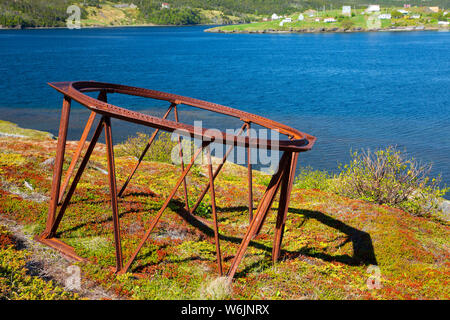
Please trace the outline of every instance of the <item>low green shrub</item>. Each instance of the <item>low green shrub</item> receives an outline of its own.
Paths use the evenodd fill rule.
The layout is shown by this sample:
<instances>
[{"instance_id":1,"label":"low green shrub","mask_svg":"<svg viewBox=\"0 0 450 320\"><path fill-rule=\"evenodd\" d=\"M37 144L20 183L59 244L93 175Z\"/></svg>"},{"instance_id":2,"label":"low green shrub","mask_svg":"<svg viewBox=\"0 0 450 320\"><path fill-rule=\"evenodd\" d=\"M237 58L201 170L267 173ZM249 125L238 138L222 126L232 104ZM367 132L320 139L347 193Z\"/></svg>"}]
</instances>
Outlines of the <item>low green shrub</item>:
<instances>
[{"instance_id":1,"label":"low green shrub","mask_svg":"<svg viewBox=\"0 0 450 320\"><path fill-rule=\"evenodd\" d=\"M333 191L339 194L353 198L357 198L381 204L385 204L402 209L414 215L420 216L429 215L437 211L439 198L443 196L449 189L440 187L440 178L429 178L431 165L422 165L413 158L407 159L405 155L394 147L391 146L384 150L355 152L351 154L352 159L350 164L344 166L335 183Z\"/></svg>"},{"instance_id":2,"label":"low green shrub","mask_svg":"<svg viewBox=\"0 0 450 320\"><path fill-rule=\"evenodd\" d=\"M66 300L79 299L78 294L66 291L65 289L57 285L52 281L46 281L36 276L30 275L26 265L31 256L31 252L24 250L17 250L13 242L10 244L5 241L6 236L10 236L8 231L4 227L0 226L0 239L4 239L0 243L0 300Z\"/></svg>"},{"instance_id":3,"label":"low green shrub","mask_svg":"<svg viewBox=\"0 0 450 320\"><path fill-rule=\"evenodd\" d=\"M178 155L178 149L173 150L178 147L178 142L171 139L171 134L166 132L160 132L153 142L146 154L143 160L170 163L172 163L172 153L175 152L175 155ZM138 132L136 136L130 137L123 143L116 147L116 152L117 156L131 156L138 159L149 141L151 136L141 132ZM193 148L191 141L183 140L182 144L183 146L183 150L188 150L189 147ZM191 160L183 157L186 160Z\"/></svg>"},{"instance_id":4,"label":"low green shrub","mask_svg":"<svg viewBox=\"0 0 450 320\"><path fill-rule=\"evenodd\" d=\"M299 188L304 189L317 189L325 191L329 189L332 181L333 176L326 171L316 170L309 166L305 167L301 167L300 171L295 180L294 185Z\"/></svg>"}]
</instances>

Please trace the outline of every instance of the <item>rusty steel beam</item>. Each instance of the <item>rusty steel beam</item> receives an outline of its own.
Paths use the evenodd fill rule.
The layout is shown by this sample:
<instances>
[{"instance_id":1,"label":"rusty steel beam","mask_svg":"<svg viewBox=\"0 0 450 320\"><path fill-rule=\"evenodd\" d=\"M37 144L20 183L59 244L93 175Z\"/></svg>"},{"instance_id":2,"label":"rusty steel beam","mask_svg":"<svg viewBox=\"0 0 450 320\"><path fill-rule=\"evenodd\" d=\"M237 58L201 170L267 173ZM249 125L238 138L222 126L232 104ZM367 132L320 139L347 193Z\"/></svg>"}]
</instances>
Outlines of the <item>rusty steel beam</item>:
<instances>
[{"instance_id":1,"label":"rusty steel beam","mask_svg":"<svg viewBox=\"0 0 450 320\"><path fill-rule=\"evenodd\" d=\"M147 144L144 148L135 166L124 184L118 194L118 197L122 197L123 194L128 185L135 173L146 154L149 149L151 146L159 131L159 129L156 129L153 133ZM169 107L164 116L163 115L163 119L166 119L169 114L174 106L173 102Z\"/></svg>"},{"instance_id":2,"label":"rusty steel beam","mask_svg":"<svg viewBox=\"0 0 450 320\"><path fill-rule=\"evenodd\" d=\"M274 264L280 258L281 245L284 232L286 219L290 200L290 196L292 188L294 181L296 166L298 161L298 153L295 153L292 157L289 170L289 174L286 173L283 178L280 193L280 197L277 217L275 231L274 242L272 248L272 260Z\"/></svg>"},{"instance_id":3,"label":"rusty steel beam","mask_svg":"<svg viewBox=\"0 0 450 320\"><path fill-rule=\"evenodd\" d=\"M183 155L182 144L180 135L178 135L178 139L179 155L180 158L181 172L185 171L184 170L184 164ZM185 208L189 213L190 209L189 211L188 191L187 189L186 176L183 180L184 195L185 201ZM174 109L175 121L178 122L179 122L178 115L177 106L175 105Z\"/></svg>"},{"instance_id":4,"label":"rusty steel beam","mask_svg":"<svg viewBox=\"0 0 450 320\"><path fill-rule=\"evenodd\" d=\"M249 222L250 224L253 218L253 199L252 176L252 172L251 153L252 149L250 146L248 149L247 147L248 169L248 198L249 218ZM248 139L250 139L251 129L251 122L248 122L247 127L247 135Z\"/></svg>"},{"instance_id":5,"label":"rusty steel beam","mask_svg":"<svg viewBox=\"0 0 450 320\"><path fill-rule=\"evenodd\" d=\"M149 227L141 241L124 268L118 274L126 273L129 269L134 260L151 233L158 223L163 213L171 201L182 182L185 177L191 168L198 156L202 151L210 142L204 143L199 147L193 156L190 163L183 172L170 194L165 201L163 205L158 212L150 227Z\"/></svg>"},{"instance_id":6,"label":"rusty steel beam","mask_svg":"<svg viewBox=\"0 0 450 320\"><path fill-rule=\"evenodd\" d=\"M217 260L219 273L219 276L222 276L223 272L222 267L222 262L220 246L219 238L218 223L216 208L216 204L214 184L213 170L212 166L211 155L210 144L206 147L207 149L207 161L209 180L211 198L211 202L212 212L214 224L214 230L216 249Z\"/></svg>"},{"instance_id":7,"label":"rusty steel beam","mask_svg":"<svg viewBox=\"0 0 450 320\"><path fill-rule=\"evenodd\" d=\"M218 166L214 172L213 179L214 181L217 176L225 163L225 162L228 157L234 146L230 146L223 157L221 162ZM190 213L193 214L200 204L208 191L210 187L210 183L207 183L194 206L191 209ZM244 123L237 135L238 137L242 133L247 124Z\"/></svg>"},{"instance_id":8,"label":"rusty steel beam","mask_svg":"<svg viewBox=\"0 0 450 320\"><path fill-rule=\"evenodd\" d=\"M58 215L54 220L51 226L51 238L55 235L64 214L74 193L78 183L84 171L92 153L104 126L104 119L103 116L98 124L91 141L75 176L70 187L66 196L60 208Z\"/></svg>"},{"instance_id":9,"label":"rusty steel beam","mask_svg":"<svg viewBox=\"0 0 450 320\"><path fill-rule=\"evenodd\" d=\"M227 275L229 281L230 283L237 270L238 265L243 258L246 250L250 242L260 229L271 206L280 185L280 183L286 173L288 164L289 164L291 157L291 153L284 153L280 162L278 170L273 176L259 205L254 217L251 222L237 252L236 253Z\"/></svg>"},{"instance_id":10,"label":"rusty steel beam","mask_svg":"<svg viewBox=\"0 0 450 320\"><path fill-rule=\"evenodd\" d=\"M62 183L61 190L59 196L58 205L60 205L70 179L81 154L83 148L95 118L96 114L93 110L89 117L81 137L77 146L77 148L73 156L69 167L66 173L63 184ZM107 102L107 95L105 90L100 91L97 99L100 101Z\"/></svg>"},{"instance_id":11,"label":"rusty steel beam","mask_svg":"<svg viewBox=\"0 0 450 320\"><path fill-rule=\"evenodd\" d=\"M53 237L51 230L53 225L55 221L56 213L58 202L58 198L60 190L61 179L67 135L70 111L71 104L71 100L69 96L64 96L63 100L63 104L61 114L60 124L55 162L53 170L52 184L51 191L51 198L49 206L48 216L45 230L41 236L43 238L49 238Z\"/></svg>"},{"instance_id":12,"label":"rusty steel beam","mask_svg":"<svg viewBox=\"0 0 450 320\"><path fill-rule=\"evenodd\" d=\"M105 117L104 122L105 134L105 138L107 149L108 175L110 188L111 200L111 204L113 217L114 233L114 240L116 255L116 272L118 272L122 269L123 265L122 251L120 233L120 228L118 208L117 192L114 155L111 126L111 121L109 117Z\"/></svg>"},{"instance_id":13,"label":"rusty steel beam","mask_svg":"<svg viewBox=\"0 0 450 320\"><path fill-rule=\"evenodd\" d=\"M80 261L85 261L76 255L75 250L54 237L101 133L105 128L106 151L114 232L114 244L116 252L116 272L120 274L127 272L151 233L157 225L162 215L183 182L186 211L193 214L209 190L211 194L211 202L218 269L220 276L223 272L214 182L233 148L237 146L247 148L248 163L247 168L248 202L250 223L227 273L230 283L234 276L250 242L260 231L271 208L276 195L280 189L280 203L278 209L272 252L272 259L275 263L279 257L291 192L299 153L310 150L316 141L315 137L269 119L228 107L200 100L152 90L115 84L87 81L50 83L48 84L64 95L51 192L51 197L45 231L36 239ZM178 145L181 162L181 175L135 250L123 267L118 202L156 136L160 129L169 132L181 130L194 138L199 139L203 142L191 158L191 162L185 167L183 160L181 138L178 136ZM117 193L116 177L111 125L112 118L141 125L155 129L153 133L131 173L119 192ZM244 123L237 135L228 133L220 132L221 136L212 135L206 127L199 131L195 127L179 122L177 108L179 103L240 119ZM251 148L283 151L277 171L273 176L255 211L253 209L253 184ZM92 111L73 157L61 189L61 181L71 102L75 101ZM106 102L106 94L116 93L143 97L170 102L170 107L162 118L155 117L115 106ZM207 146L207 165L209 180L193 208L189 208L186 177L196 159ZM275 141L266 139L252 138L250 132L252 123L273 130L277 130L290 139ZM96 114L102 115L97 127L64 199L63 197L81 153ZM210 146L215 140L229 147L217 169L213 170ZM100 95L95 99L84 93L97 91ZM166 119L173 108L175 112L175 121ZM239 136L247 127L247 136ZM57 212L58 202L62 202L58 214Z\"/></svg>"}]
</instances>

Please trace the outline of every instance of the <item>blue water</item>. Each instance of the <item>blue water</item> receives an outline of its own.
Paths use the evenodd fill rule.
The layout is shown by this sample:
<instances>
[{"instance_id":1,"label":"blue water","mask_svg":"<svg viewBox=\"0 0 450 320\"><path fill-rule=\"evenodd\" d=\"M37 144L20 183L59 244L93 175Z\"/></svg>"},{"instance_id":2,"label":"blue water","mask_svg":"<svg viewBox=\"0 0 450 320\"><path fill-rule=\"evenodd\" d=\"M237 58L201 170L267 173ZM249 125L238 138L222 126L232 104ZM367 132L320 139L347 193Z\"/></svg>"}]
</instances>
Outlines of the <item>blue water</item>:
<instances>
[{"instance_id":1,"label":"blue water","mask_svg":"<svg viewBox=\"0 0 450 320\"><path fill-rule=\"evenodd\" d=\"M219 103L265 116L316 136L318 140L313 150L301 155L300 164L336 172L339 162L348 162L350 149L377 148L393 145L422 161L433 163L433 175L441 173L445 183L450 184L450 32L416 32L332 34L292 34L284 35L212 34L203 32L204 27L155 27L151 28L136 28L28 30L0 30L0 118L12 121L24 126L48 131L57 134L61 96L46 85L46 81L93 80L120 83L176 93ZM78 139L88 113L80 107L72 112L70 138ZM111 102L131 108L150 112L156 106L139 99L126 102L112 96ZM140 130L132 125L115 128L115 143Z\"/></svg>"}]
</instances>

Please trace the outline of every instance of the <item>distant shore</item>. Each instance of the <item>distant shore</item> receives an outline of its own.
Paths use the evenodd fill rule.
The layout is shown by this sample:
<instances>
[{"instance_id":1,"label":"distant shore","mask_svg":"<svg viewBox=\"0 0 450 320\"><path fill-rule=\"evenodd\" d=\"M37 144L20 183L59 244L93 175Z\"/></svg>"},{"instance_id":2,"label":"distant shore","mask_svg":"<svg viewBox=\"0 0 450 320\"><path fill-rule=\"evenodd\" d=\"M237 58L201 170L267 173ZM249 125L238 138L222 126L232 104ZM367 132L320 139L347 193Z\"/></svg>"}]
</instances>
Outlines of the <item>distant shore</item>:
<instances>
[{"instance_id":1,"label":"distant shore","mask_svg":"<svg viewBox=\"0 0 450 320\"><path fill-rule=\"evenodd\" d=\"M92 29L109 28L132 27L182 27L203 26L217 26L217 24L200 24L178 25L169 25L147 24L137 24L135 25L99 25L81 26L80 29ZM41 27L4 27L0 26L0 30L23 30L46 29L69 29L65 26Z\"/></svg>"},{"instance_id":2,"label":"distant shore","mask_svg":"<svg viewBox=\"0 0 450 320\"><path fill-rule=\"evenodd\" d=\"M231 34L235 33L248 34L279 34L302 33L345 33L368 32L391 32L414 31L449 31L449 28L427 27L421 27L395 27L375 29L354 28L350 29L334 28L307 28L301 29L279 30L272 29L248 30L243 29L243 30L236 29L228 30L217 27L204 30L204 32L217 33L227 33Z\"/></svg>"}]
</instances>

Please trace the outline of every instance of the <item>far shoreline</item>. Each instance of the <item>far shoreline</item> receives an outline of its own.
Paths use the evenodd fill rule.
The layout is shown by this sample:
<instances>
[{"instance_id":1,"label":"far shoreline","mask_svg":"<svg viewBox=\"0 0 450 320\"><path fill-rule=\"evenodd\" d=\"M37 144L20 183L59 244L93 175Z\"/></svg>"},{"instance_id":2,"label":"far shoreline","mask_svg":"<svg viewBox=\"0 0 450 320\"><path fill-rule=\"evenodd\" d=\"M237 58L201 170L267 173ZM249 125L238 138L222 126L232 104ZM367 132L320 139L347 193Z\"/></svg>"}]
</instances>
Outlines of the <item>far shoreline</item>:
<instances>
[{"instance_id":1,"label":"far shoreline","mask_svg":"<svg viewBox=\"0 0 450 320\"><path fill-rule=\"evenodd\" d=\"M395 28L375 29L356 29L346 30L339 28L330 29L322 28L291 30L277 30L273 29L251 30L227 30L217 29L215 27L204 30L204 32L212 33L233 34L321 34L344 33L361 33L384 32L400 32L423 31L429 31L446 32L450 31L450 28L426 27L399 27Z\"/></svg>"},{"instance_id":2,"label":"far shoreline","mask_svg":"<svg viewBox=\"0 0 450 320\"><path fill-rule=\"evenodd\" d=\"M79 28L74 28L69 30L92 29L120 28L122 27L126 28L141 27L187 27L202 26L215 28L213 27L219 27L222 25L212 24L200 24L178 25L167 25L147 24L143 24L141 25L109 25L101 26L103 25L87 26L82 26ZM36 30L65 29L69 29L68 27L64 26L57 27L56 25L52 27L25 27L21 28L13 27L0 27L0 31L5 30Z\"/></svg>"}]
</instances>

